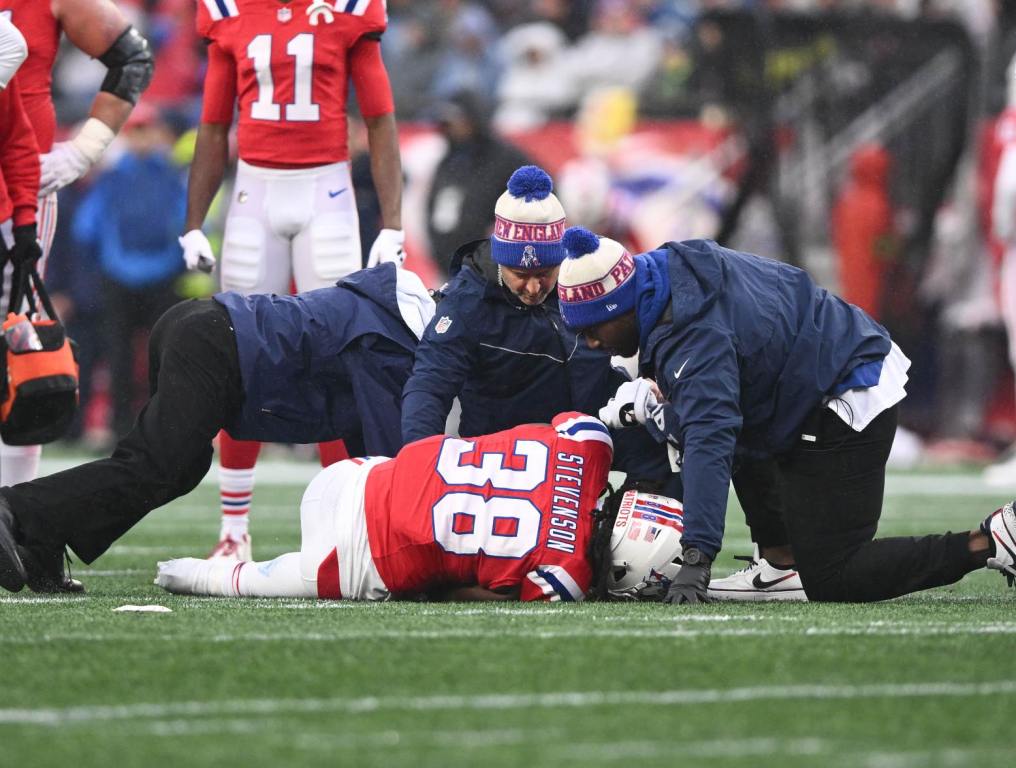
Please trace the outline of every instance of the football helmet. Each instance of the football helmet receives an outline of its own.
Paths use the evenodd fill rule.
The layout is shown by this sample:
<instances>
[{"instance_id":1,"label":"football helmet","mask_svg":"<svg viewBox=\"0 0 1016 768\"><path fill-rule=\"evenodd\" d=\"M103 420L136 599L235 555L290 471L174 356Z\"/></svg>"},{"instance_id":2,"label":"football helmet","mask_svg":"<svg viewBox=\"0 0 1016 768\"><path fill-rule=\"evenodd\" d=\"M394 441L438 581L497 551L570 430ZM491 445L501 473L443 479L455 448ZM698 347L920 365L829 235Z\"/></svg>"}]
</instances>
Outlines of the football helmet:
<instances>
[{"instance_id":1,"label":"football helmet","mask_svg":"<svg viewBox=\"0 0 1016 768\"><path fill-rule=\"evenodd\" d=\"M645 600L658 600L665 594L670 583L680 569L682 562L683 507L678 500L642 491L628 490L623 493L611 534L610 547L611 564L606 580L607 593L614 598Z\"/></svg>"}]
</instances>

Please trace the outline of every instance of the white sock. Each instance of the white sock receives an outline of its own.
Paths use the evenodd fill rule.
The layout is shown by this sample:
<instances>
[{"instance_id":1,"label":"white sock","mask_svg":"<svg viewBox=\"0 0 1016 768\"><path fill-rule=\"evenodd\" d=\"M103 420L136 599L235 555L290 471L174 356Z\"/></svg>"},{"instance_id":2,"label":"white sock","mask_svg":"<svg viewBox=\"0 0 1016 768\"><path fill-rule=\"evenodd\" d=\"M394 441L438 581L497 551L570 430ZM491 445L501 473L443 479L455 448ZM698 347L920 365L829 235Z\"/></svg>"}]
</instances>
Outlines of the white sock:
<instances>
[{"instance_id":1,"label":"white sock","mask_svg":"<svg viewBox=\"0 0 1016 768\"><path fill-rule=\"evenodd\" d=\"M33 480L37 477L41 454L41 446L9 446L0 441L0 485L9 486Z\"/></svg>"},{"instance_id":2,"label":"white sock","mask_svg":"<svg viewBox=\"0 0 1016 768\"><path fill-rule=\"evenodd\" d=\"M240 568L234 575L234 588L238 588L240 595L246 597L317 597L317 580L305 580L302 576L300 566L300 553L295 552L282 555L271 561L243 563Z\"/></svg>"},{"instance_id":3,"label":"white sock","mask_svg":"<svg viewBox=\"0 0 1016 768\"><path fill-rule=\"evenodd\" d=\"M238 542L248 532L249 522L249 513L255 481L255 468L239 469L231 469L219 466L220 497L222 516L220 530L220 539L228 538Z\"/></svg>"}]
</instances>

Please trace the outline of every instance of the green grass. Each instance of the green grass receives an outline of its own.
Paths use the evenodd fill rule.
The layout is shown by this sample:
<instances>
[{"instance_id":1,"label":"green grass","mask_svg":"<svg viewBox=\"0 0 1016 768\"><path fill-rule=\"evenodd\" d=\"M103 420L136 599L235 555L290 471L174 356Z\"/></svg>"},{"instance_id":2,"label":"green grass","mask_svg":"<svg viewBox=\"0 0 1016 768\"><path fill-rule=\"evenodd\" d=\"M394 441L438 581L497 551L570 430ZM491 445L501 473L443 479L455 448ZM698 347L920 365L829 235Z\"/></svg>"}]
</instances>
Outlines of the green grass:
<instances>
[{"instance_id":1,"label":"green grass","mask_svg":"<svg viewBox=\"0 0 1016 768\"><path fill-rule=\"evenodd\" d=\"M329 603L178 598L152 586L155 560L209 550L218 528L214 487L203 485L189 497L151 515L96 563L74 571L90 589L85 597L53 599L26 593L0 596L0 766L318 766L626 766L700 764L743 767L757 757L774 766L961 766L1011 763L1016 742L1016 595L996 573L975 573L956 586L878 605L714 605L694 609L647 605L507 606ZM887 500L882 533L906 534L968 528L1001 500L968 487L954 496L918 476L907 476ZM299 486L260 486L252 522L256 556L263 560L297 547ZM726 547L715 573L733 570L732 554L748 552L748 539L737 504L731 504ZM126 603L157 603L172 608L170 614L122 614L111 610Z\"/></svg>"}]
</instances>

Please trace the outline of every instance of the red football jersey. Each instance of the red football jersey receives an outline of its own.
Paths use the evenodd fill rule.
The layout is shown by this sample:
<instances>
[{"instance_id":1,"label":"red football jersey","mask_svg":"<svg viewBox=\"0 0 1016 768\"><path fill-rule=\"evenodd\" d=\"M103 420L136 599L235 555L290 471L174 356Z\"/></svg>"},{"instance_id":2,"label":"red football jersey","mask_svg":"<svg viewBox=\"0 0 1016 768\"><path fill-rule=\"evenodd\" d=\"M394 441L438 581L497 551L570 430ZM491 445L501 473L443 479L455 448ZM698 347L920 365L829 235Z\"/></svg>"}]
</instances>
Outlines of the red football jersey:
<instances>
[{"instance_id":1,"label":"red football jersey","mask_svg":"<svg viewBox=\"0 0 1016 768\"><path fill-rule=\"evenodd\" d=\"M210 40L209 75L206 81L203 121L213 123L230 122L235 101L239 110L237 142L240 157L252 164L283 167L320 165L348 160L346 105L355 44L368 34L383 32L387 24L384 0L290 0L198 0L197 31ZM221 87L222 81L232 75L232 87Z\"/></svg>"},{"instance_id":2,"label":"red football jersey","mask_svg":"<svg viewBox=\"0 0 1016 768\"><path fill-rule=\"evenodd\" d=\"M525 425L490 435L467 439L436 436L409 444L393 460L373 468L366 482L365 511L372 561L392 594L415 593L440 585L477 586L489 589L521 586L521 600L578 601L589 589L592 575L587 552L592 530L592 511L607 482L613 449L608 430L599 420L576 412L557 415L552 425Z\"/></svg>"},{"instance_id":3,"label":"red football jersey","mask_svg":"<svg viewBox=\"0 0 1016 768\"><path fill-rule=\"evenodd\" d=\"M6 15L22 33L28 45L28 56L18 72L22 101L34 130L40 151L45 153L51 149L54 137L56 121L51 92L52 69L57 53L62 28L52 13L50 3L43 0L0 0L0 12Z\"/></svg>"},{"instance_id":4,"label":"red football jersey","mask_svg":"<svg viewBox=\"0 0 1016 768\"><path fill-rule=\"evenodd\" d=\"M0 222L12 217L14 226L35 223L40 174L37 143L19 92L20 72L11 79L6 89L0 89Z\"/></svg>"}]
</instances>

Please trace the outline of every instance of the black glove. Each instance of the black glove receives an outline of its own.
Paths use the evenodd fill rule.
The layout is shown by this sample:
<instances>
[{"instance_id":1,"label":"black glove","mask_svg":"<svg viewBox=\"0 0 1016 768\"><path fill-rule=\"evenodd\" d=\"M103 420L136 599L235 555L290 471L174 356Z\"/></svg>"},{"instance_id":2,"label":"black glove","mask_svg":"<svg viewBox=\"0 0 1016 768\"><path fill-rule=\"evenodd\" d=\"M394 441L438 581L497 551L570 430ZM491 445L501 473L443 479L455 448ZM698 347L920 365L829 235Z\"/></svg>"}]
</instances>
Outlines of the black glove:
<instances>
[{"instance_id":1,"label":"black glove","mask_svg":"<svg viewBox=\"0 0 1016 768\"><path fill-rule=\"evenodd\" d=\"M690 604L712 602L707 594L707 590L711 575L711 560L697 549L690 549L683 553L684 562L679 571L670 585L667 593L663 599L663 603L676 604Z\"/></svg>"},{"instance_id":2,"label":"black glove","mask_svg":"<svg viewBox=\"0 0 1016 768\"><path fill-rule=\"evenodd\" d=\"M34 265L42 257L42 251L37 239L37 228L36 223L22 225L13 227L14 245L10 252L11 261L16 265Z\"/></svg>"}]
</instances>

